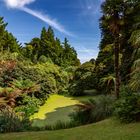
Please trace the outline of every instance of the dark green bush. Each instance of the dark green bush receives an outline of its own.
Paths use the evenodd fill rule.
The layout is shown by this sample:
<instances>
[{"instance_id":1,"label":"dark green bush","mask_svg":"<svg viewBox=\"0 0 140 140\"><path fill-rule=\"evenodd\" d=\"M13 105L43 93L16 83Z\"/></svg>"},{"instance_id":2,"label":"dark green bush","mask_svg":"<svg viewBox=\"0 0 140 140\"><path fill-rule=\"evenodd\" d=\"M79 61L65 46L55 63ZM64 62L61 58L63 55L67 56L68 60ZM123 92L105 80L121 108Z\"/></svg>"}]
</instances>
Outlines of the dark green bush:
<instances>
[{"instance_id":1,"label":"dark green bush","mask_svg":"<svg viewBox=\"0 0 140 140\"><path fill-rule=\"evenodd\" d=\"M116 104L115 107L115 114L117 117L118 118L122 121L120 122L128 123L138 121L140 121L140 95L136 94L126 94L126 95L119 99Z\"/></svg>"},{"instance_id":2,"label":"dark green bush","mask_svg":"<svg viewBox=\"0 0 140 140\"><path fill-rule=\"evenodd\" d=\"M120 97L122 98L128 96L126 95L131 95L132 93L132 91L128 85L121 85L120 92Z\"/></svg>"},{"instance_id":3,"label":"dark green bush","mask_svg":"<svg viewBox=\"0 0 140 140\"><path fill-rule=\"evenodd\" d=\"M96 84L97 84L95 75L90 73L91 72L86 72L88 73L83 74L79 80L73 81L70 85L69 90L69 94L73 96L81 96L86 94L85 90L90 90L95 89L95 91L97 87Z\"/></svg>"}]
</instances>

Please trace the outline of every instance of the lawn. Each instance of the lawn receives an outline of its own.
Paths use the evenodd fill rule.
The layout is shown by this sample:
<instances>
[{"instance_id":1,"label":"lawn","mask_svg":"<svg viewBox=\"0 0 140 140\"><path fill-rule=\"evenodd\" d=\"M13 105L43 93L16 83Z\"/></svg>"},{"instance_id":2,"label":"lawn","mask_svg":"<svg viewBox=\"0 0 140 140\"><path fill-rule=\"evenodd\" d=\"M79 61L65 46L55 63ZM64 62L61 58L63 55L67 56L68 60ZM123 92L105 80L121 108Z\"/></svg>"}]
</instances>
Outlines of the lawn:
<instances>
[{"instance_id":1,"label":"lawn","mask_svg":"<svg viewBox=\"0 0 140 140\"><path fill-rule=\"evenodd\" d=\"M75 128L62 130L52 131L31 132L16 133L6 134L1 134L0 136L0 140L23 140L140 140L140 123L125 124L121 124L117 121L113 119L108 119L97 123L83 126Z\"/></svg>"},{"instance_id":2,"label":"lawn","mask_svg":"<svg viewBox=\"0 0 140 140\"><path fill-rule=\"evenodd\" d=\"M72 97L60 95L54 95L56 94L50 96L50 97L43 106L41 106L38 113L35 113L32 117L31 115L31 119L33 122L33 126L37 126L42 127L46 125L52 125L56 123L56 122L60 120L64 122L70 121L70 119L69 114L73 112L75 108L75 105L80 103L82 101L86 101L90 98L95 98L95 96L88 96L76 97Z\"/></svg>"}]
</instances>

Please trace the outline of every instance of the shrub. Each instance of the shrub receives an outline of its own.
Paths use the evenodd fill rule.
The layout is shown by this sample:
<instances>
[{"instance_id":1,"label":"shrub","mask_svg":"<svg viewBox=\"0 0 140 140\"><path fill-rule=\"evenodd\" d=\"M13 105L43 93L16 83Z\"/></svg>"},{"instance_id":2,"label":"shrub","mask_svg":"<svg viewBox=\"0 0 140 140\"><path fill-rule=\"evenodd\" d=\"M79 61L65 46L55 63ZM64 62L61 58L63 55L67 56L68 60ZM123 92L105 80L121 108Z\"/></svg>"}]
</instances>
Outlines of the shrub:
<instances>
[{"instance_id":1,"label":"shrub","mask_svg":"<svg viewBox=\"0 0 140 140\"><path fill-rule=\"evenodd\" d=\"M14 76L14 72L13 72L16 66L16 61L10 60L7 61L3 60L4 61L0 61L0 86L5 87L7 87L11 81L12 81Z\"/></svg>"},{"instance_id":2,"label":"shrub","mask_svg":"<svg viewBox=\"0 0 140 140\"><path fill-rule=\"evenodd\" d=\"M20 116L16 114L15 113L14 111L7 107L1 107L0 112L0 133L12 132L16 132L23 131L30 129L31 125L30 121L25 117L23 116L24 115Z\"/></svg>"},{"instance_id":3,"label":"shrub","mask_svg":"<svg viewBox=\"0 0 140 140\"><path fill-rule=\"evenodd\" d=\"M140 95L136 94L126 94L126 95L122 97L122 98L118 100L115 106L115 113L116 117L120 119L122 121L120 122L128 123L138 121L140 121Z\"/></svg>"},{"instance_id":4,"label":"shrub","mask_svg":"<svg viewBox=\"0 0 140 140\"><path fill-rule=\"evenodd\" d=\"M113 104L115 100L115 98L111 96L103 96L105 95L101 96L97 99L96 100L92 99L91 99L87 102L82 103L84 104L80 104L79 103L78 108L76 113L72 113L71 116L72 120L79 124L86 124L94 122L100 121L106 118L111 116L113 112L114 108L114 105Z\"/></svg>"},{"instance_id":5,"label":"shrub","mask_svg":"<svg viewBox=\"0 0 140 140\"><path fill-rule=\"evenodd\" d=\"M91 72L87 72L85 73L82 75L81 75L80 79L76 80L72 82L71 83L69 89L69 94L73 96L81 96L86 94L85 90L90 90L95 89L96 91L97 87L97 79L95 74L94 73L92 74Z\"/></svg>"},{"instance_id":6,"label":"shrub","mask_svg":"<svg viewBox=\"0 0 140 140\"><path fill-rule=\"evenodd\" d=\"M15 108L16 112L20 112L24 113L26 117L30 117L32 115L36 112L38 112L39 106L41 105L41 101L38 99L34 97L26 96L28 95L23 95L22 97L23 99L22 100L20 99L18 103L19 106Z\"/></svg>"},{"instance_id":7,"label":"shrub","mask_svg":"<svg viewBox=\"0 0 140 140\"><path fill-rule=\"evenodd\" d=\"M46 63L47 61L47 57L43 55L39 57L38 61L41 63Z\"/></svg>"},{"instance_id":8,"label":"shrub","mask_svg":"<svg viewBox=\"0 0 140 140\"><path fill-rule=\"evenodd\" d=\"M120 90L120 97L122 98L128 96L126 95L131 95L132 93L132 92L131 88L127 85L121 85Z\"/></svg>"},{"instance_id":9,"label":"shrub","mask_svg":"<svg viewBox=\"0 0 140 140\"><path fill-rule=\"evenodd\" d=\"M28 62L24 61L26 62L18 62L15 71L15 76L17 80L14 80L14 85L20 87L24 85L24 86L33 85L33 87L35 87L34 84L35 83L40 86L40 90L37 92L35 92L35 97L39 98L41 100L46 100L48 95L48 94L53 93L58 93L59 90L63 89L63 88L65 85L67 78L64 77L61 68L57 66L52 63L46 62L47 63L42 63L34 64L27 61Z\"/></svg>"}]
</instances>

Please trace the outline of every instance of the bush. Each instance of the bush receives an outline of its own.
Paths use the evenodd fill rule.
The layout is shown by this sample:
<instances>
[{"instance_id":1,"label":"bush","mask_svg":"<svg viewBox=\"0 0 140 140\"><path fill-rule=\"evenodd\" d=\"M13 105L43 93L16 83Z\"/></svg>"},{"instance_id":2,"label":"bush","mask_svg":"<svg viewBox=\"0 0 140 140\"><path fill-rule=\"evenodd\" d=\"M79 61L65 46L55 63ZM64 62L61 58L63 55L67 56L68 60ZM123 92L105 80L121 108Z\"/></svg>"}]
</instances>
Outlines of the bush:
<instances>
[{"instance_id":1,"label":"bush","mask_svg":"<svg viewBox=\"0 0 140 140\"><path fill-rule=\"evenodd\" d=\"M25 90L33 88L35 85L35 83L28 79L25 80L21 79L19 80L14 80L12 83L12 87L13 85L16 89L17 88L21 90Z\"/></svg>"},{"instance_id":2,"label":"bush","mask_svg":"<svg viewBox=\"0 0 140 140\"><path fill-rule=\"evenodd\" d=\"M30 117L32 115L36 112L38 112L39 108L40 104L41 106L41 101L38 99L34 97L26 96L28 95L23 95L22 97L23 99L22 100L20 99L18 103L19 106L15 108L16 112L20 112L25 114L24 115L27 117Z\"/></svg>"},{"instance_id":3,"label":"bush","mask_svg":"<svg viewBox=\"0 0 140 140\"><path fill-rule=\"evenodd\" d=\"M78 107L78 109L76 113L72 113L71 116L72 120L78 124L86 124L94 122L100 121L106 118L111 116L113 112L114 108L114 104L115 98L111 96L103 96L105 95L101 96L97 99L95 100L91 99L87 102L82 103L84 104L79 104Z\"/></svg>"},{"instance_id":4,"label":"bush","mask_svg":"<svg viewBox=\"0 0 140 140\"><path fill-rule=\"evenodd\" d=\"M52 63L46 62L47 63L42 63L34 64L29 62L23 61L25 62L18 62L14 72L17 80L14 80L14 84L16 87L32 85L34 86L34 83L39 86L40 86L40 88L38 92L35 92L35 97L39 98L41 100L46 100L48 96L48 94L54 93L58 93L59 91L59 90L63 89L67 80L68 75L64 76L63 73L63 72L60 67L57 66Z\"/></svg>"},{"instance_id":5,"label":"bush","mask_svg":"<svg viewBox=\"0 0 140 140\"><path fill-rule=\"evenodd\" d=\"M140 95L134 94L127 94L124 96L119 100L117 102L115 106L115 114L117 117L118 118L122 121L120 122L128 123L138 121L140 121Z\"/></svg>"},{"instance_id":6,"label":"bush","mask_svg":"<svg viewBox=\"0 0 140 140\"><path fill-rule=\"evenodd\" d=\"M76 77L77 80L72 81L69 88L69 94L73 96L82 96L86 94L85 89L86 91L88 90L97 89L97 80L96 75L95 73L87 72L81 75L78 76L81 77L77 79Z\"/></svg>"},{"instance_id":7,"label":"bush","mask_svg":"<svg viewBox=\"0 0 140 140\"><path fill-rule=\"evenodd\" d=\"M14 70L16 66L16 61L11 60L7 61L3 60L4 61L0 61L0 86L3 87L7 87L12 80L13 80L14 74Z\"/></svg>"},{"instance_id":8,"label":"bush","mask_svg":"<svg viewBox=\"0 0 140 140\"><path fill-rule=\"evenodd\" d=\"M120 97L122 98L128 96L126 95L131 95L132 93L132 91L128 85L121 85L120 92Z\"/></svg>"},{"instance_id":9,"label":"bush","mask_svg":"<svg viewBox=\"0 0 140 140\"><path fill-rule=\"evenodd\" d=\"M16 114L15 113L14 111L7 107L3 107L5 108L1 108L0 111L0 133L12 132L16 132L28 130L30 129L31 125L30 121L25 117L23 116L24 115L20 116Z\"/></svg>"},{"instance_id":10,"label":"bush","mask_svg":"<svg viewBox=\"0 0 140 140\"><path fill-rule=\"evenodd\" d=\"M41 56L40 56L38 61L41 63L46 63L47 61L47 57L43 55Z\"/></svg>"}]
</instances>

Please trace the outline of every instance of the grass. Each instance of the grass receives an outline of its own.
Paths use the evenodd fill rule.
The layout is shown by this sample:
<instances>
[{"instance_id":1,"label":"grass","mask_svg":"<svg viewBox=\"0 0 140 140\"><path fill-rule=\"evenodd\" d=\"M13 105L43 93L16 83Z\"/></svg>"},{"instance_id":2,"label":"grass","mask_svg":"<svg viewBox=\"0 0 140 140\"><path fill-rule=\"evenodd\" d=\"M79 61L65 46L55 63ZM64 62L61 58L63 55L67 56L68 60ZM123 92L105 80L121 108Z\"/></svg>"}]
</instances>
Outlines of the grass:
<instances>
[{"instance_id":1,"label":"grass","mask_svg":"<svg viewBox=\"0 0 140 140\"><path fill-rule=\"evenodd\" d=\"M74 97L74 98L72 97L60 95L51 95L50 97L43 106L41 106L38 113L35 113L32 117L31 115L31 120L33 120L33 126L35 126L42 127L47 125L51 125L55 124L58 120L65 122L70 121L70 119L69 114L73 112L76 104L80 103L81 101L85 101L89 99L90 98L95 98L92 96Z\"/></svg>"},{"instance_id":2,"label":"grass","mask_svg":"<svg viewBox=\"0 0 140 140\"><path fill-rule=\"evenodd\" d=\"M121 124L117 121L111 118L97 123L83 126L75 128L62 130L52 131L31 132L16 133L6 134L0 134L0 140L23 140L140 140L140 123L125 124Z\"/></svg>"}]
</instances>

